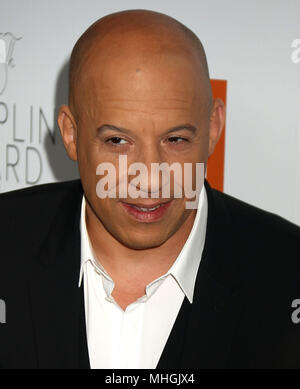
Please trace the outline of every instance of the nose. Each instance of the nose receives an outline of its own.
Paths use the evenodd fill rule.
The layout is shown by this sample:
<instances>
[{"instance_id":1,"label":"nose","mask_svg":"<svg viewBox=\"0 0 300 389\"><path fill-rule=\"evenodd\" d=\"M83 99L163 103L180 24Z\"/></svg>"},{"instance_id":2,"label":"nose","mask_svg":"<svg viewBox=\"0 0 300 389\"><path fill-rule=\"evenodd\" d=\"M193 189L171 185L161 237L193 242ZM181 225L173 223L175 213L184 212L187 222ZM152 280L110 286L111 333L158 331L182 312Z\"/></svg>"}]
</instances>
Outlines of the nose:
<instances>
[{"instance_id":1,"label":"nose","mask_svg":"<svg viewBox=\"0 0 300 389\"><path fill-rule=\"evenodd\" d=\"M165 174L160 175L159 170L154 167L160 165L164 162L159 145L155 142L153 142L142 145L133 164L132 163L130 167L128 173L131 175L139 174L137 188L142 192L141 194L146 197L150 197L159 198L162 192L162 188L166 183ZM129 180L129 185L136 185L137 180L133 179Z\"/></svg>"}]
</instances>

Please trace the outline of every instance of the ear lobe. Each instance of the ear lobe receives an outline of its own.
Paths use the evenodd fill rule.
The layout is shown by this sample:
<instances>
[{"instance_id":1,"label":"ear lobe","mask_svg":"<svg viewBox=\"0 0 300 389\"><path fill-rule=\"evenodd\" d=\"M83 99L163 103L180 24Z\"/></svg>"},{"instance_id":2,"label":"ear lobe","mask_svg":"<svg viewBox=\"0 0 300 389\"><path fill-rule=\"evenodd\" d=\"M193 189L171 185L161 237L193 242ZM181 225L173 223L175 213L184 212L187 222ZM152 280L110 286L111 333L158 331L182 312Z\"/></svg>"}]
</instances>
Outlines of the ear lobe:
<instances>
[{"instance_id":1,"label":"ear lobe","mask_svg":"<svg viewBox=\"0 0 300 389\"><path fill-rule=\"evenodd\" d=\"M214 151L215 147L217 143L220 138L225 122L225 106L224 102L220 99L219 98L214 100L213 107L211 113L210 119L209 146L209 157Z\"/></svg>"},{"instance_id":2,"label":"ear lobe","mask_svg":"<svg viewBox=\"0 0 300 389\"><path fill-rule=\"evenodd\" d=\"M76 161L77 159L77 130L75 121L71 112L68 106L62 105L59 110L58 117L58 124L66 151L71 160Z\"/></svg>"}]
</instances>

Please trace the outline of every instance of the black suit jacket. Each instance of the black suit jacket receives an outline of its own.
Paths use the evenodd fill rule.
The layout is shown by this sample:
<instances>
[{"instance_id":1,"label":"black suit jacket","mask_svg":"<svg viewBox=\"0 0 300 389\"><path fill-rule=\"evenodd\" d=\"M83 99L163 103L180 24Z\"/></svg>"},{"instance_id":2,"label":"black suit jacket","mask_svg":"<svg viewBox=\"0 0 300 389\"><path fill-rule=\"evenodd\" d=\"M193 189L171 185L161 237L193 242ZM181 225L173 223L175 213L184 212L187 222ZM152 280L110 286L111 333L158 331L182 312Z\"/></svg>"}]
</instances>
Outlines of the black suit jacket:
<instances>
[{"instance_id":1,"label":"black suit jacket","mask_svg":"<svg viewBox=\"0 0 300 389\"><path fill-rule=\"evenodd\" d=\"M277 216L259 209L212 189L205 182L208 198L208 219L206 240L196 281L193 305L185 298L158 364L157 368L300 368L300 324L293 323L291 316L294 309L291 305L294 299L300 298L300 228ZM6 302L6 324L0 324L0 368L89 368L89 363L85 329L83 291L78 285L80 262L80 235L79 226L82 189L80 180L42 185L0 195L0 298Z\"/></svg>"}]
</instances>

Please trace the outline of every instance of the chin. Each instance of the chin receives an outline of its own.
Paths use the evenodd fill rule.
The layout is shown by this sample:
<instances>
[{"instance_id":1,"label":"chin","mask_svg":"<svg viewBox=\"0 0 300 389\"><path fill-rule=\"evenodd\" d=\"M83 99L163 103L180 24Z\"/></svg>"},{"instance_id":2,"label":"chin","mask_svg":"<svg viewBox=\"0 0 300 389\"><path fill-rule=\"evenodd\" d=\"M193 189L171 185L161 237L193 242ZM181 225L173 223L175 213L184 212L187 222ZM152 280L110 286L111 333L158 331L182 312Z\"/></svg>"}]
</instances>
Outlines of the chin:
<instances>
[{"instance_id":1,"label":"chin","mask_svg":"<svg viewBox=\"0 0 300 389\"><path fill-rule=\"evenodd\" d=\"M123 239L120 239L120 242L127 247L131 249L140 250L149 249L161 246L167 239L168 238L164 239L163 240L161 236L156 238L152 236L136 237L131 236Z\"/></svg>"}]
</instances>

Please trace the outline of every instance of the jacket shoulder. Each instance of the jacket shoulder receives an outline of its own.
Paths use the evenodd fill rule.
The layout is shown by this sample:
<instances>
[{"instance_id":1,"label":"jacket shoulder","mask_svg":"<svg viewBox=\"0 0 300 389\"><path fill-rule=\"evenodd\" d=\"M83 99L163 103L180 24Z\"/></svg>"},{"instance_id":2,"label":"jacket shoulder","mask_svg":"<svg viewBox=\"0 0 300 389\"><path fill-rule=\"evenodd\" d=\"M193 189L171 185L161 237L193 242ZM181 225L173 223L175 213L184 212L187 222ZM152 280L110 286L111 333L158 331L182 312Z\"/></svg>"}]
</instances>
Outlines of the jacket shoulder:
<instances>
[{"instance_id":1,"label":"jacket shoulder","mask_svg":"<svg viewBox=\"0 0 300 389\"><path fill-rule=\"evenodd\" d=\"M222 201L236 225L243 226L243 229L258 233L264 231L264 235L268 235L272 232L274 233L279 232L283 236L286 234L298 238L300 244L300 227L294 223L274 213L267 211L236 198L230 195L226 194L212 188L213 196L217 201Z\"/></svg>"},{"instance_id":2,"label":"jacket shoulder","mask_svg":"<svg viewBox=\"0 0 300 389\"><path fill-rule=\"evenodd\" d=\"M228 262L232 262L238 277L253 294L260 293L260 298L266 297L280 299L284 298L286 306L289 307L294 298L299 296L300 290L299 276L300 272L300 227L276 214L266 211L226 194L213 190L212 197L214 202L218 203L218 207L222 206L228 222L223 227L223 232L227 245L229 252L226 256Z\"/></svg>"},{"instance_id":3,"label":"jacket shoulder","mask_svg":"<svg viewBox=\"0 0 300 389\"><path fill-rule=\"evenodd\" d=\"M31 213L32 217L37 216L41 210L46 211L52 211L66 195L71 192L72 193L78 192L81 185L80 180L73 180L64 182L43 184L7 192L0 194L0 208L2 219L6 216L10 218L13 216L24 217L29 212Z\"/></svg>"},{"instance_id":4,"label":"jacket shoulder","mask_svg":"<svg viewBox=\"0 0 300 389\"><path fill-rule=\"evenodd\" d=\"M69 181L57 183L43 184L0 194L0 211L1 215L0 232L0 240L12 237L15 239L23 240L26 238L33 242L35 237L39 236L42 231L46 230L48 226L56 215L61 203L67 196L71 197L81 192L81 184L80 180Z\"/></svg>"},{"instance_id":5,"label":"jacket shoulder","mask_svg":"<svg viewBox=\"0 0 300 389\"><path fill-rule=\"evenodd\" d=\"M31 201L30 198L35 200L51 196L60 196L69 191L78 189L81 185L80 180L71 180L73 181L68 181L53 183L42 184L20 189L2 193L0 195L0 206L7 205L10 203L14 203L17 201Z\"/></svg>"}]
</instances>

